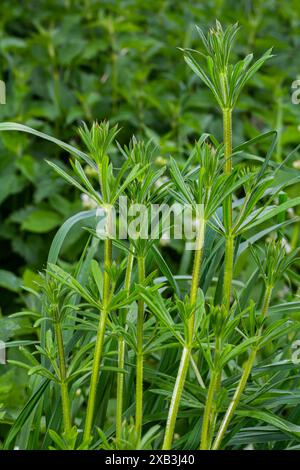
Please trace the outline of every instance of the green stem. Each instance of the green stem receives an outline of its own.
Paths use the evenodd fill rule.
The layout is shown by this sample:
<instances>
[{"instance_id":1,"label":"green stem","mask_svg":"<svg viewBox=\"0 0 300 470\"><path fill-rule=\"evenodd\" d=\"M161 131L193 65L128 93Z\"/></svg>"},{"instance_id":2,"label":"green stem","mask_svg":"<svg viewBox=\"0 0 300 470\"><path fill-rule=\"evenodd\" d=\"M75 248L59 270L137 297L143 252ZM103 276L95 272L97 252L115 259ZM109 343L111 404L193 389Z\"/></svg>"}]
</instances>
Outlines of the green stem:
<instances>
[{"instance_id":1,"label":"green stem","mask_svg":"<svg viewBox=\"0 0 300 470\"><path fill-rule=\"evenodd\" d=\"M293 228L291 240L291 249L294 250L297 246L299 238L300 228L300 222L295 222L297 223L293 224Z\"/></svg>"},{"instance_id":2,"label":"green stem","mask_svg":"<svg viewBox=\"0 0 300 470\"><path fill-rule=\"evenodd\" d=\"M61 391L62 407L63 415L64 429L67 433L71 430L72 426L71 419L71 410L69 394L67 382L63 381L61 383Z\"/></svg>"},{"instance_id":3,"label":"green stem","mask_svg":"<svg viewBox=\"0 0 300 470\"><path fill-rule=\"evenodd\" d=\"M201 434L200 449L203 450L209 449L210 447L213 436L216 419L216 407L215 396L220 386L222 370L221 371L218 367L219 356L221 351L221 337L217 336L215 343L214 370L211 375L207 397L205 405Z\"/></svg>"},{"instance_id":4,"label":"green stem","mask_svg":"<svg viewBox=\"0 0 300 470\"><path fill-rule=\"evenodd\" d=\"M181 397L184 386L185 381L190 359L191 349L185 346L182 352L180 364L173 392L170 406L168 416L165 433L163 445L162 450L170 450L172 445L173 436L180 402Z\"/></svg>"},{"instance_id":5,"label":"green stem","mask_svg":"<svg viewBox=\"0 0 300 470\"><path fill-rule=\"evenodd\" d=\"M234 395L225 415L221 424L217 435L211 450L217 450L219 447L232 417L242 394L246 385L249 376L251 372L252 368L256 355L256 348L252 349L252 350L244 368L243 373L239 382L238 386L235 391Z\"/></svg>"},{"instance_id":6,"label":"green stem","mask_svg":"<svg viewBox=\"0 0 300 470\"><path fill-rule=\"evenodd\" d=\"M67 382L66 364L64 348L62 332L61 326L58 320L58 315L54 323L54 327L57 345L58 351L58 357L60 373L60 385L61 391L62 409L63 415L64 431L69 432L72 426L71 421L71 412L70 401Z\"/></svg>"},{"instance_id":7,"label":"green stem","mask_svg":"<svg viewBox=\"0 0 300 470\"><path fill-rule=\"evenodd\" d=\"M194 308L188 321L188 332L187 343L183 349L180 363L172 395L167 421L162 450L170 450L172 443L175 427L180 401L185 381L191 355L194 330L195 317L197 297L201 268L202 250L204 240L205 228L205 221L201 221L196 241L196 246L193 265L192 280L190 295L190 304Z\"/></svg>"},{"instance_id":8,"label":"green stem","mask_svg":"<svg viewBox=\"0 0 300 470\"><path fill-rule=\"evenodd\" d=\"M231 156L232 152L232 111L230 108L226 108L224 109L223 110L223 129L224 151L224 159L225 157L224 170L225 174L231 174L232 170L232 160ZM229 199L231 203L231 196Z\"/></svg>"},{"instance_id":9,"label":"green stem","mask_svg":"<svg viewBox=\"0 0 300 470\"><path fill-rule=\"evenodd\" d=\"M105 332L108 312L108 308L110 289L110 278L108 270L111 266L112 256L112 243L110 239L105 239L104 254L104 267L103 290L102 308L99 321L96 340L90 385L84 432L84 441L88 441L91 436L91 431L93 423L96 395L103 349Z\"/></svg>"},{"instance_id":10,"label":"green stem","mask_svg":"<svg viewBox=\"0 0 300 470\"><path fill-rule=\"evenodd\" d=\"M135 424L137 439L140 440L141 436L142 429L143 395L143 335L144 313L144 302L141 298L138 301L137 330L137 343L136 366L136 412L135 417L136 419ZM145 266L144 257L138 257L138 279L140 284L143 284L145 279Z\"/></svg>"},{"instance_id":11,"label":"green stem","mask_svg":"<svg viewBox=\"0 0 300 470\"><path fill-rule=\"evenodd\" d=\"M123 411L124 377L124 372L118 372L117 377L117 395L116 402L117 400L116 411L116 438L117 446L119 449L121 443L122 435L122 419ZM124 285L124 289L127 294L129 293L132 271L134 255L131 250L127 259L127 265L126 269ZM125 340L123 336L120 336L118 340L118 369L124 369L125 359ZM125 316L123 323L125 324L126 318Z\"/></svg>"},{"instance_id":12,"label":"green stem","mask_svg":"<svg viewBox=\"0 0 300 470\"><path fill-rule=\"evenodd\" d=\"M277 99L277 116L276 121L277 141L277 145L275 157L277 162L280 163L282 159L282 142L283 122L283 109L282 96L280 95ZM281 93L280 89L279 91L279 95Z\"/></svg>"},{"instance_id":13,"label":"green stem","mask_svg":"<svg viewBox=\"0 0 300 470\"><path fill-rule=\"evenodd\" d=\"M258 349L256 345L251 351L248 359L246 363L241 377L231 402L222 421L215 440L212 447L212 450L218 450L220 446L229 424L233 416L242 394L245 388L250 374L255 360ZM267 315L271 298L273 287L271 286L267 286L265 293L262 309L262 314L264 317ZM258 333L258 339L262 332L261 328Z\"/></svg>"},{"instance_id":14,"label":"green stem","mask_svg":"<svg viewBox=\"0 0 300 470\"><path fill-rule=\"evenodd\" d=\"M225 308L226 313L228 313L230 308L231 289L233 273L234 249L234 239L231 235L226 237L225 252L224 270L223 289L223 304Z\"/></svg>"},{"instance_id":15,"label":"green stem","mask_svg":"<svg viewBox=\"0 0 300 470\"><path fill-rule=\"evenodd\" d=\"M263 317L266 317L267 315L271 299L273 288L273 286L271 285L267 285L264 297L264 299L262 307L262 313Z\"/></svg>"},{"instance_id":16,"label":"green stem","mask_svg":"<svg viewBox=\"0 0 300 470\"><path fill-rule=\"evenodd\" d=\"M212 410L216 387L218 379L217 371L213 370L211 376L209 387L206 400L205 409L202 426L201 435L201 442L200 449L205 450L209 449L210 443L210 425L213 418L212 414Z\"/></svg>"},{"instance_id":17,"label":"green stem","mask_svg":"<svg viewBox=\"0 0 300 470\"><path fill-rule=\"evenodd\" d=\"M204 237L204 229L202 226L201 231L202 232L198 235L198 239L201 238L200 245L195 251L193 267L192 276L192 280L190 294L190 303L193 308L192 314L189 320L189 337L188 339L190 343L192 341L194 325L195 317L195 310L197 299L200 275L201 266L202 252L202 248Z\"/></svg>"},{"instance_id":18,"label":"green stem","mask_svg":"<svg viewBox=\"0 0 300 470\"><path fill-rule=\"evenodd\" d=\"M230 308L231 292L233 273L234 251L234 237L232 234L232 196L228 195L223 204L223 218L225 230L225 248L224 267L223 290L223 296L222 303L227 314ZM214 406L214 398L220 386L221 380L222 370L218 370L211 376L209 388L209 392L211 392L211 397L207 400L204 413L203 425L209 427L206 429L202 429L201 443L200 448L207 448L210 444L210 439L213 435L216 418L216 406ZM223 108L223 126L224 156L225 160L224 167L224 173L228 175L232 173L232 110L229 108Z\"/></svg>"},{"instance_id":19,"label":"green stem","mask_svg":"<svg viewBox=\"0 0 300 470\"><path fill-rule=\"evenodd\" d=\"M232 235L232 196L229 194L224 203L223 208L224 217L223 216L226 235L225 244L224 278L223 283L223 304L228 312L230 305L231 288L233 272L234 239ZM223 110L223 128L224 150L224 156L225 160L224 167L224 173L228 175L232 174L232 160L231 156L232 152L232 110L227 108Z\"/></svg>"}]
</instances>

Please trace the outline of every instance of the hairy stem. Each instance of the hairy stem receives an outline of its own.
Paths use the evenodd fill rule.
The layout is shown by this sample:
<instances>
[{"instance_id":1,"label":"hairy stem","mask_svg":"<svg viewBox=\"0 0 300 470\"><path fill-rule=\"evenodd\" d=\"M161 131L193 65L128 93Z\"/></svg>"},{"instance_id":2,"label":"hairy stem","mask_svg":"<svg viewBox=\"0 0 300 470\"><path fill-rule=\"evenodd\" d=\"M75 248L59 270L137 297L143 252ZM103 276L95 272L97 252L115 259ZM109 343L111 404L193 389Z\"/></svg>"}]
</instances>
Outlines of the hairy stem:
<instances>
[{"instance_id":1,"label":"hairy stem","mask_svg":"<svg viewBox=\"0 0 300 470\"><path fill-rule=\"evenodd\" d=\"M223 296L222 303L228 315L230 307L232 280L233 276L234 248L234 237L232 234L232 196L228 195L223 204L223 218L225 230L225 248L224 267L223 290ZM211 439L213 435L216 421L216 407L214 402L216 394L220 386L221 380L222 370L215 370L210 379L209 390L210 396L207 397L204 413L203 423L200 448L205 449L209 448ZM232 110L229 108L223 108L223 130L224 152L225 163L224 164L224 173L228 175L232 174ZM221 351L221 343L218 346Z\"/></svg>"},{"instance_id":2,"label":"hairy stem","mask_svg":"<svg viewBox=\"0 0 300 470\"><path fill-rule=\"evenodd\" d=\"M191 343L193 338L193 334L195 318L195 309L197 300L197 296L199 283L201 266L202 252L202 248L204 237L204 227L200 227L200 232L198 236L198 244L200 238L200 246L196 248L194 259L192 276L192 280L190 294L190 303L193 308L193 310L189 320L188 328L189 334L188 342Z\"/></svg>"},{"instance_id":3,"label":"hairy stem","mask_svg":"<svg viewBox=\"0 0 300 470\"><path fill-rule=\"evenodd\" d=\"M211 442L213 437L214 427L216 419L216 409L215 396L220 385L222 371L218 367L218 363L219 357L221 350L221 338L217 336L215 343L215 352L214 361L215 363L214 368L211 374L209 386L205 406L202 427L201 433L200 448L201 450L205 450L210 448Z\"/></svg>"},{"instance_id":4,"label":"hairy stem","mask_svg":"<svg viewBox=\"0 0 300 470\"><path fill-rule=\"evenodd\" d=\"M231 402L227 410L223 420L218 431L216 438L212 447L213 450L217 450L219 447L232 417L245 387L253 365L256 355L256 349L254 348L251 352L247 361L244 368L242 375Z\"/></svg>"},{"instance_id":5,"label":"hairy stem","mask_svg":"<svg viewBox=\"0 0 300 470\"><path fill-rule=\"evenodd\" d=\"M232 170L232 160L231 156L232 152L232 110L229 108L224 108L223 111L223 129L224 151L224 156L225 160L224 167L224 172L227 174L231 174ZM231 203L231 198L229 198L229 199Z\"/></svg>"},{"instance_id":6,"label":"hairy stem","mask_svg":"<svg viewBox=\"0 0 300 470\"><path fill-rule=\"evenodd\" d=\"M61 396L63 417L64 431L69 432L72 426L71 421L71 412L70 401L67 382L66 363L62 332L61 325L58 319L58 314L54 324L54 328L56 339L57 346L58 350L58 358L60 374L60 380Z\"/></svg>"},{"instance_id":7,"label":"hairy stem","mask_svg":"<svg viewBox=\"0 0 300 470\"><path fill-rule=\"evenodd\" d=\"M108 308L110 289L110 281L109 270L111 266L112 256L112 243L110 239L105 239L104 246L104 266L103 289L102 309L101 310L97 333L92 370L89 393L84 432L84 441L89 440L91 436L91 431L93 423L96 395L103 349L105 332L108 312Z\"/></svg>"},{"instance_id":8,"label":"hairy stem","mask_svg":"<svg viewBox=\"0 0 300 470\"><path fill-rule=\"evenodd\" d=\"M232 235L232 196L230 194L224 202L223 209L223 215L225 231L226 231L225 248L224 274L223 287L223 304L226 310L229 310L230 304L231 288L233 272L233 264L234 242ZM232 113L231 109L223 109L223 128L224 150L224 156L225 160L224 169L224 173L229 175L232 171L232 160L231 156L232 152Z\"/></svg>"},{"instance_id":9,"label":"hairy stem","mask_svg":"<svg viewBox=\"0 0 300 470\"><path fill-rule=\"evenodd\" d=\"M218 450L220 446L229 424L232 418L240 400L242 394L245 388L250 374L257 354L258 348L256 345L252 349L244 367L243 372L231 402L226 412L219 429L215 440L212 447L212 450ZM267 315L268 311L273 288L271 286L267 286L265 293L264 298L262 309L262 314L264 317ZM258 333L258 338L262 334L262 329L260 329Z\"/></svg>"},{"instance_id":10,"label":"hairy stem","mask_svg":"<svg viewBox=\"0 0 300 470\"><path fill-rule=\"evenodd\" d=\"M212 413L213 404L215 391L218 379L218 374L214 369L211 375L209 387L206 400L205 408L202 425L201 436L201 440L200 449L205 450L209 449L210 443L210 425L213 418Z\"/></svg>"},{"instance_id":11,"label":"hairy stem","mask_svg":"<svg viewBox=\"0 0 300 470\"><path fill-rule=\"evenodd\" d=\"M117 445L119 448L121 442L122 434L122 426L123 404L124 382L124 376L123 372L118 372L117 377L117 394L116 403L117 401L116 410L116 437ZM132 271L134 255L131 250L128 255L127 262L124 285L124 290L128 295L130 288ZM124 369L125 357L125 340L121 335L118 340L118 369ZM123 324L125 324L126 314L124 319Z\"/></svg>"},{"instance_id":12,"label":"hairy stem","mask_svg":"<svg viewBox=\"0 0 300 470\"><path fill-rule=\"evenodd\" d=\"M170 450L171 448L175 426L179 407L180 401L184 386L185 381L190 359L191 349L185 346L182 352L180 363L173 392L170 406L168 416L165 433L163 445L162 450Z\"/></svg>"},{"instance_id":13,"label":"hairy stem","mask_svg":"<svg viewBox=\"0 0 300 470\"><path fill-rule=\"evenodd\" d=\"M225 307L225 311L228 313L230 308L231 290L233 272L234 250L234 238L232 235L232 196L228 195L223 204L223 218L225 230L225 250L224 267L223 290L223 296L222 303ZM214 374L210 377L209 392L212 395L207 397L204 413L203 424L205 426L202 430L200 448L205 449L210 444L208 436L212 436L214 431L214 427L216 420L216 406L214 406L214 399L221 382L221 378L222 370L216 370ZM230 175L232 171L232 110L226 107L223 111L223 130L224 152L225 163L224 164L224 173Z\"/></svg>"},{"instance_id":14,"label":"hairy stem","mask_svg":"<svg viewBox=\"0 0 300 470\"><path fill-rule=\"evenodd\" d=\"M291 241L290 246L291 244L291 249L294 250L297 246L299 238L300 230L300 222L296 222L293 226Z\"/></svg>"},{"instance_id":15,"label":"hairy stem","mask_svg":"<svg viewBox=\"0 0 300 470\"><path fill-rule=\"evenodd\" d=\"M136 367L136 410L135 419L136 417L135 426L138 440L141 438L142 425L143 403L143 335L144 313L144 302L141 298L138 301L137 330L137 344ZM138 279L140 284L143 284L145 279L145 264L144 257L138 257Z\"/></svg>"},{"instance_id":16,"label":"hairy stem","mask_svg":"<svg viewBox=\"0 0 300 470\"><path fill-rule=\"evenodd\" d=\"M172 395L167 421L162 449L167 450L171 449L177 416L181 397L185 381L191 355L194 329L197 295L201 268L202 250L204 240L205 228L205 223L203 220L199 227L196 242L196 246L193 265L192 281L190 293L190 303L193 309L190 317L188 321L188 336L185 347L183 349L180 363Z\"/></svg>"},{"instance_id":17,"label":"hairy stem","mask_svg":"<svg viewBox=\"0 0 300 470\"><path fill-rule=\"evenodd\" d=\"M234 239L231 235L226 237L225 254L224 269L223 292L223 304L227 313L229 312L230 306L231 289L233 273L234 249Z\"/></svg>"}]
</instances>

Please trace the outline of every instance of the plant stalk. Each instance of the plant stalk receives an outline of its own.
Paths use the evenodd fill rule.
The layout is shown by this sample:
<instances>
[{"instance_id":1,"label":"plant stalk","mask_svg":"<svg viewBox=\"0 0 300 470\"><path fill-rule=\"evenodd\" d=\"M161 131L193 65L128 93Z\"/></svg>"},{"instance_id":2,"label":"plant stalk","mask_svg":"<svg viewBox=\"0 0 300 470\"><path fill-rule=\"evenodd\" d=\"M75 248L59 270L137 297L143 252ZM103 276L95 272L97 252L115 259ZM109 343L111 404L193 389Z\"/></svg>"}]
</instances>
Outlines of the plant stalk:
<instances>
[{"instance_id":1,"label":"plant stalk","mask_svg":"<svg viewBox=\"0 0 300 470\"><path fill-rule=\"evenodd\" d=\"M196 249L194 257L193 269L192 274L192 280L190 294L190 305L192 306L193 310L188 323L188 343L191 344L193 339L194 328L195 318L195 310L197 301L197 297L200 275L202 254L203 250L202 250L204 239L204 227L201 227L199 231L197 243L200 245Z\"/></svg>"},{"instance_id":2,"label":"plant stalk","mask_svg":"<svg viewBox=\"0 0 300 470\"><path fill-rule=\"evenodd\" d=\"M122 422L123 408L124 380L124 376L123 372L118 372L117 377L117 386L116 403L117 401L116 410L116 438L117 446L119 447L121 442L122 436ZM129 293L131 280L132 271L134 256L132 251L128 254L124 285L124 289L127 294ZM125 357L125 339L121 336L118 340L118 369L124 369ZM125 317L124 322L125 324Z\"/></svg>"},{"instance_id":3,"label":"plant stalk","mask_svg":"<svg viewBox=\"0 0 300 470\"><path fill-rule=\"evenodd\" d=\"M225 174L231 174L232 170L232 160L231 156L232 152L232 110L229 108L224 108L223 111L223 130L224 152L224 159L225 157L224 170ZM231 197L230 200L231 202Z\"/></svg>"},{"instance_id":4,"label":"plant stalk","mask_svg":"<svg viewBox=\"0 0 300 470\"><path fill-rule=\"evenodd\" d=\"M184 386L186 376L189 364L191 352L191 348L185 346L183 349L179 369L177 375L170 406L168 416L165 433L162 450L169 450L171 449L175 426L179 407L180 401Z\"/></svg>"},{"instance_id":5,"label":"plant stalk","mask_svg":"<svg viewBox=\"0 0 300 470\"><path fill-rule=\"evenodd\" d=\"M205 231L205 221L201 221L197 235L195 252L193 266L191 290L190 291L190 304L193 310L188 321L188 335L186 344L183 348L179 367L172 396L169 410L162 449L167 450L171 449L178 411L181 397L183 390L191 355L194 330L197 296L200 276L202 255Z\"/></svg>"},{"instance_id":6,"label":"plant stalk","mask_svg":"<svg viewBox=\"0 0 300 470\"><path fill-rule=\"evenodd\" d=\"M144 302L141 298L138 301L137 328L137 343L136 366L136 400L135 427L138 441L141 437L142 427L143 403L143 336L144 314ZM138 257L138 279L140 284L143 284L145 279L145 264L144 257Z\"/></svg>"},{"instance_id":7,"label":"plant stalk","mask_svg":"<svg viewBox=\"0 0 300 470\"><path fill-rule=\"evenodd\" d=\"M221 371L215 368L211 374L209 386L206 400L203 418L201 433L200 450L208 450L210 447L214 429L213 430L215 419L215 411L214 401L215 395L220 385ZM219 354L221 349L221 340L218 336L216 339L215 352L215 356L214 360L216 365L219 358Z\"/></svg>"},{"instance_id":8,"label":"plant stalk","mask_svg":"<svg viewBox=\"0 0 300 470\"><path fill-rule=\"evenodd\" d=\"M229 424L233 416L242 394L245 388L250 374L259 348L256 345L251 351L248 359L245 364L243 372L231 402L222 421L215 440L212 447L212 450L218 450L220 446ZM273 287L271 286L267 286L265 293L262 309L262 314L264 318L267 315L271 298ZM262 328L261 327L258 333L258 338L260 337L262 332Z\"/></svg>"},{"instance_id":9,"label":"plant stalk","mask_svg":"<svg viewBox=\"0 0 300 470\"><path fill-rule=\"evenodd\" d=\"M112 258L112 241L107 238L104 242L104 265L103 288L102 310L101 311L98 327L96 341L92 370L89 393L84 432L84 441L88 441L91 436L91 431L93 423L96 395L99 376L100 366L102 358L103 349L105 332L107 319L110 289L110 281L109 270L111 266Z\"/></svg>"},{"instance_id":10,"label":"plant stalk","mask_svg":"<svg viewBox=\"0 0 300 470\"><path fill-rule=\"evenodd\" d=\"M226 236L225 255L224 268L223 291L223 304L225 308L226 313L228 314L230 308L231 288L233 273L234 249L234 238L231 236Z\"/></svg>"},{"instance_id":11,"label":"plant stalk","mask_svg":"<svg viewBox=\"0 0 300 470\"><path fill-rule=\"evenodd\" d=\"M218 375L216 371L212 371L212 375L211 375L209 387L206 400L205 409L202 425L201 436L201 441L200 450L205 450L209 449L209 443L210 425L212 417L212 410L214 398L215 390L217 383Z\"/></svg>"},{"instance_id":12,"label":"plant stalk","mask_svg":"<svg viewBox=\"0 0 300 470\"><path fill-rule=\"evenodd\" d=\"M223 296L222 303L225 309L226 314L228 314L230 307L231 293L231 289L233 274L234 250L234 237L232 233L232 198L229 194L223 205L223 218L225 230L225 249L224 266L223 289ZM210 445L210 437L213 436L216 419L216 408L214 405L214 398L220 386L222 370L218 370L213 373L210 379L207 401L205 406L201 437L200 449L208 449ZM224 152L225 163L224 164L224 173L228 175L232 174L232 110L229 108L223 108L223 130ZM221 343L218 348L221 350Z\"/></svg>"},{"instance_id":13,"label":"plant stalk","mask_svg":"<svg viewBox=\"0 0 300 470\"><path fill-rule=\"evenodd\" d=\"M224 202L223 209L224 217L223 215L225 231L226 231L225 248L224 274L223 287L223 304L228 312L230 306L231 288L233 273L234 239L232 235L232 198L229 194ZM232 174L232 160L231 156L232 152L232 110L225 108L223 111L223 129L224 151L224 156L225 160L224 167L224 173L228 175Z\"/></svg>"}]
</instances>

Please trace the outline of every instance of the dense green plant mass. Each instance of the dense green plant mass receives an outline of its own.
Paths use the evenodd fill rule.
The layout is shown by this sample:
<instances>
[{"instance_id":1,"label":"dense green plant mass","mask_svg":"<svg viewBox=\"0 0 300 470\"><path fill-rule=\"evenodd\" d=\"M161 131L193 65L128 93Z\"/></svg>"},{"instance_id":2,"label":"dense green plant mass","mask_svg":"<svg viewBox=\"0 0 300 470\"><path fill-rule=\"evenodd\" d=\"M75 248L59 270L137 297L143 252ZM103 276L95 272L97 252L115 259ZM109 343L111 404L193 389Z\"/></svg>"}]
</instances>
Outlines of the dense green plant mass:
<instances>
[{"instance_id":1,"label":"dense green plant mass","mask_svg":"<svg viewBox=\"0 0 300 470\"><path fill-rule=\"evenodd\" d=\"M295 45L298 23L279 7L276 15L270 16L278 2L252 3L237 42L238 25L228 3L212 2L196 7L190 2L153 1L157 13L150 18L147 3L123 1L109 2L88 1L80 12L76 2L52 2L32 20L32 6L13 5L2 18L3 67L15 78L8 85L9 104L2 111L1 135L3 146L1 150L3 219L1 234L16 255L14 262L3 260L0 285L14 293L4 314L19 311L1 319L1 337L8 345L8 364L0 370L0 434L2 447L33 449L239 449L248 444L259 449L298 449L300 432L297 339L299 335L299 217L298 129L299 109L291 104L290 83L296 76L295 64L290 64L286 28ZM98 237L99 206L107 215L112 205L117 213L117 224L121 224L121 195L132 204L143 203L149 216L153 204L183 203L192 207L191 224L196 230L195 249L188 249L189 239L173 240L163 236L160 221L149 218L159 234L158 239L130 236L125 240L115 237ZM212 27L194 28L193 23L211 24L216 15L232 26L222 26L217 20ZM20 55L31 57L26 66ZM74 130L83 117L87 123ZM198 204L204 208L199 221ZM20 391L11 403L16 388Z\"/></svg>"}]
</instances>

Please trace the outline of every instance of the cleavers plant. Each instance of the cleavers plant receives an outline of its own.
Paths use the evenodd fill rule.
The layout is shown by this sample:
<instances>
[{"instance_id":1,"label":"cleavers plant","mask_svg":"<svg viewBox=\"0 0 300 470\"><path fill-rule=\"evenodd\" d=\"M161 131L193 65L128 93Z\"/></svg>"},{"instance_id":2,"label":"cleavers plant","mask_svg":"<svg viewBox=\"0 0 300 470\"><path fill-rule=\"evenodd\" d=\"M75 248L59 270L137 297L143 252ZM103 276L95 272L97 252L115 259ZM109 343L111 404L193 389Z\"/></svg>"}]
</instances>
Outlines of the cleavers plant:
<instances>
[{"instance_id":1,"label":"cleavers plant","mask_svg":"<svg viewBox=\"0 0 300 470\"><path fill-rule=\"evenodd\" d=\"M262 443L285 442L285 447L299 447L300 429L295 421L298 407L285 384L299 385L294 363L289 358L289 341L298 337L299 325L295 317L288 318L286 312L299 312L300 306L295 290L300 282L291 265L298 266L297 250L289 250L290 227L297 219L286 214L300 203L300 197L291 197L288 190L299 182L299 177L288 165L298 149L289 154L281 165L271 160L276 143L276 132L268 131L234 147L232 117L239 95L247 83L272 54L268 51L254 63L252 53L232 66L230 58L238 28L236 24L225 29L218 22L206 35L198 28L205 52L183 49L185 61L211 91L222 114L223 122L223 141L219 142L212 134L203 134L191 147L184 163L171 158L158 169L161 158L153 142L144 143L133 137L127 147L115 142L119 130L105 122L81 125L79 133L85 152L21 124L0 123L0 131L16 130L33 134L62 147L71 157L71 172L50 160L49 164L57 174L88 198L91 209L75 214L62 225L52 242L45 274L41 274L37 289L27 293L35 298L32 308L11 317L32 317L38 335L38 345L33 341L20 349L25 359L11 362L28 370L32 397L11 426L4 447L18 445L26 448L99 449L199 448L204 449L239 448L258 431ZM193 208L191 222L196 233L192 256L185 271L175 274L164 252L163 220L151 218L152 204L170 204L174 202ZM120 197L126 198L129 205L143 204L149 216L146 227L155 225L158 238L145 237L141 226L136 237L129 233L125 240L112 235L101 237L97 229L100 208L107 224L111 224L111 208L116 211L119 225L122 211ZM71 265L59 257L61 248L76 229L81 232L83 241L82 256ZM264 156L255 154L256 144L269 141L269 149ZM235 279L235 266L245 263L240 279ZM175 243L190 244L189 239L183 239ZM289 405L281 408L285 399Z\"/></svg>"}]
</instances>

